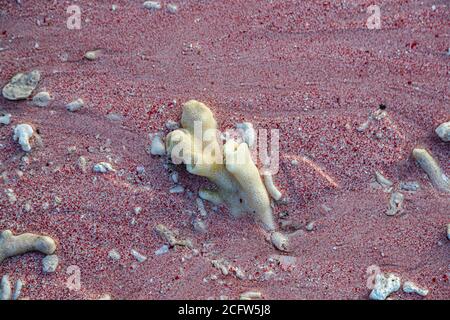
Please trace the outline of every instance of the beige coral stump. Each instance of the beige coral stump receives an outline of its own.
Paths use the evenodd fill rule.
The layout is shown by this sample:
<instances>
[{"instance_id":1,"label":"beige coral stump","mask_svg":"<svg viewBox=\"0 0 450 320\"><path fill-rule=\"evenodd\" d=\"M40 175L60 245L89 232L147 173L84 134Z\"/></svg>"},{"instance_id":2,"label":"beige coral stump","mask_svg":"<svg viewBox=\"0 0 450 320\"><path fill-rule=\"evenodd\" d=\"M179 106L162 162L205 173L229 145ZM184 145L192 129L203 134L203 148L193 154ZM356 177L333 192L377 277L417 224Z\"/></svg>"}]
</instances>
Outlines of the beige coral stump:
<instances>
[{"instance_id":1,"label":"beige coral stump","mask_svg":"<svg viewBox=\"0 0 450 320\"><path fill-rule=\"evenodd\" d=\"M51 238L47 236L38 235L30 233L26 233L16 236L14 236L10 230L4 230L0 235L0 263L6 259L10 257L23 254L29 252L33 251L37 251L48 255L53 254L56 249L56 245L55 241Z\"/></svg>"}]
</instances>

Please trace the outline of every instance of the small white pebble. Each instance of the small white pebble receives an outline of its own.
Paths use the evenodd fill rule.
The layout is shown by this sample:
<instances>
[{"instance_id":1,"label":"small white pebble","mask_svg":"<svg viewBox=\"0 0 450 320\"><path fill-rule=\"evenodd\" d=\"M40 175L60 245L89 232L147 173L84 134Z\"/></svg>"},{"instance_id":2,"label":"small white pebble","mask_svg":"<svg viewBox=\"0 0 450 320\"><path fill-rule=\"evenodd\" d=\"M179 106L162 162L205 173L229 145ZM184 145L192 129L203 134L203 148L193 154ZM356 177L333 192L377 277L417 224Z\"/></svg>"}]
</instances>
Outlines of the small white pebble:
<instances>
[{"instance_id":1,"label":"small white pebble","mask_svg":"<svg viewBox=\"0 0 450 320\"><path fill-rule=\"evenodd\" d=\"M178 171L177 173L176 171L172 173L171 176L172 181L177 184L179 181L179 176Z\"/></svg>"},{"instance_id":2,"label":"small white pebble","mask_svg":"<svg viewBox=\"0 0 450 320\"><path fill-rule=\"evenodd\" d=\"M442 141L446 142L450 142L450 121L448 122L443 123L437 127L435 131Z\"/></svg>"},{"instance_id":3,"label":"small white pebble","mask_svg":"<svg viewBox=\"0 0 450 320\"><path fill-rule=\"evenodd\" d=\"M248 145L250 149L254 146L256 139L256 133L251 122L245 122L244 123L240 123L236 124L236 128L241 131L243 141Z\"/></svg>"},{"instance_id":4,"label":"small white pebble","mask_svg":"<svg viewBox=\"0 0 450 320\"><path fill-rule=\"evenodd\" d=\"M172 131L178 129L179 127L179 123L175 121L172 120L168 120L165 125L167 129Z\"/></svg>"},{"instance_id":5,"label":"small white pebble","mask_svg":"<svg viewBox=\"0 0 450 320\"><path fill-rule=\"evenodd\" d=\"M262 297L262 296L261 292L255 291L249 291L242 293L240 296L240 300L244 300L261 299Z\"/></svg>"},{"instance_id":6,"label":"small white pebble","mask_svg":"<svg viewBox=\"0 0 450 320\"><path fill-rule=\"evenodd\" d=\"M306 230L309 231L313 231L314 229L315 223L312 221L313 222L309 222L306 226Z\"/></svg>"},{"instance_id":7,"label":"small white pebble","mask_svg":"<svg viewBox=\"0 0 450 320\"><path fill-rule=\"evenodd\" d=\"M168 191L173 194L176 193L183 193L185 190L183 186L179 185L173 187Z\"/></svg>"},{"instance_id":8,"label":"small white pebble","mask_svg":"<svg viewBox=\"0 0 450 320\"><path fill-rule=\"evenodd\" d=\"M0 124L6 125L10 124L11 120L11 114L5 114L1 116L0 117Z\"/></svg>"},{"instance_id":9,"label":"small white pebble","mask_svg":"<svg viewBox=\"0 0 450 320\"><path fill-rule=\"evenodd\" d=\"M144 8L152 10L158 10L162 8L160 2L154 1L145 1L143 4Z\"/></svg>"},{"instance_id":10,"label":"small white pebble","mask_svg":"<svg viewBox=\"0 0 450 320\"><path fill-rule=\"evenodd\" d=\"M163 245L162 247L155 251L155 255L161 255L167 253L169 250L169 246L167 245Z\"/></svg>"},{"instance_id":11,"label":"small white pebble","mask_svg":"<svg viewBox=\"0 0 450 320\"><path fill-rule=\"evenodd\" d=\"M43 272L46 273L51 273L55 272L59 263L59 259L57 255L47 255L47 256L43 258L42 262L43 266Z\"/></svg>"},{"instance_id":12,"label":"small white pebble","mask_svg":"<svg viewBox=\"0 0 450 320\"><path fill-rule=\"evenodd\" d=\"M113 249L108 252L108 257L113 260L117 261L121 259L121 255L120 254L117 250Z\"/></svg>"},{"instance_id":13,"label":"small white pebble","mask_svg":"<svg viewBox=\"0 0 450 320\"><path fill-rule=\"evenodd\" d=\"M23 287L23 283L21 279L18 279L16 282L14 289L14 294L12 296L12 300L18 300L19 296L20 298L22 287Z\"/></svg>"},{"instance_id":14,"label":"small white pebble","mask_svg":"<svg viewBox=\"0 0 450 320\"><path fill-rule=\"evenodd\" d=\"M205 208L203 200L201 198L197 198L196 201L197 207L199 212L201 216L205 217L207 216L207 212Z\"/></svg>"},{"instance_id":15,"label":"small white pebble","mask_svg":"<svg viewBox=\"0 0 450 320\"><path fill-rule=\"evenodd\" d=\"M194 219L192 223L194 230L199 233L203 234L207 233L207 227L203 220L198 219Z\"/></svg>"},{"instance_id":16,"label":"small white pebble","mask_svg":"<svg viewBox=\"0 0 450 320\"><path fill-rule=\"evenodd\" d=\"M101 173L114 172L115 170L112 166L112 165L106 162L101 162L99 163L94 165L93 170L93 171L97 173Z\"/></svg>"},{"instance_id":17,"label":"small white pebble","mask_svg":"<svg viewBox=\"0 0 450 320\"><path fill-rule=\"evenodd\" d=\"M145 167L141 165L139 166L137 166L136 171L137 173L141 175L145 173Z\"/></svg>"},{"instance_id":18,"label":"small white pebble","mask_svg":"<svg viewBox=\"0 0 450 320\"><path fill-rule=\"evenodd\" d=\"M161 156L165 155L165 146L162 138L158 135L157 134L153 137L151 145L150 152L153 155L157 155Z\"/></svg>"},{"instance_id":19,"label":"small white pebble","mask_svg":"<svg viewBox=\"0 0 450 320\"><path fill-rule=\"evenodd\" d=\"M168 3L167 8L169 12L174 14L175 13L178 11L178 6L175 4L169 4Z\"/></svg>"},{"instance_id":20,"label":"small white pebble","mask_svg":"<svg viewBox=\"0 0 450 320\"><path fill-rule=\"evenodd\" d=\"M17 200L17 198L13 190L14 189L5 189L5 194L7 195L8 199L11 204L15 203Z\"/></svg>"},{"instance_id":21,"label":"small white pebble","mask_svg":"<svg viewBox=\"0 0 450 320\"><path fill-rule=\"evenodd\" d=\"M32 100L33 104L40 107L44 107L48 106L48 105L52 99L49 93L47 92L39 92L34 96Z\"/></svg>"},{"instance_id":22,"label":"small white pebble","mask_svg":"<svg viewBox=\"0 0 450 320\"><path fill-rule=\"evenodd\" d=\"M83 108L84 106L84 101L80 98L76 100L71 102L66 105L66 109L71 112L74 112L79 110Z\"/></svg>"},{"instance_id":23,"label":"small white pebble","mask_svg":"<svg viewBox=\"0 0 450 320\"><path fill-rule=\"evenodd\" d=\"M89 51L85 53L84 57L88 60L92 61L97 59L101 51L99 50L92 50L94 51Z\"/></svg>"},{"instance_id":24,"label":"small white pebble","mask_svg":"<svg viewBox=\"0 0 450 320\"><path fill-rule=\"evenodd\" d=\"M147 257L143 255L136 251L137 250L132 249L131 252L131 253L136 260L141 263L147 260Z\"/></svg>"}]
</instances>

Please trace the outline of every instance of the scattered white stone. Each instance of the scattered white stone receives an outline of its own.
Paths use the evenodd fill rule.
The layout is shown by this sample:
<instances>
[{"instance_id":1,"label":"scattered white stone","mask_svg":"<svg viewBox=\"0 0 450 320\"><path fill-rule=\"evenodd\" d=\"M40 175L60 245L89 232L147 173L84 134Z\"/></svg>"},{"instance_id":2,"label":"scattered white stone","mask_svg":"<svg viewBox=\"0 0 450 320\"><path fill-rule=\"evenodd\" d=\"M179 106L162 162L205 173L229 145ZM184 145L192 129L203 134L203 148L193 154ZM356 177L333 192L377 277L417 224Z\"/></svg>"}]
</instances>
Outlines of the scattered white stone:
<instances>
[{"instance_id":1,"label":"scattered white stone","mask_svg":"<svg viewBox=\"0 0 450 320\"><path fill-rule=\"evenodd\" d=\"M312 222L309 222L306 226L306 230L309 231L313 231L315 226L315 224L312 220Z\"/></svg>"},{"instance_id":2,"label":"scattered white stone","mask_svg":"<svg viewBox=\"0 0 450 320\"><path fill-rule=\"evenodd\" d=\"M450 240L450 224L447 224L447 239Z\"/></svg>"},{"instance_id":3,"label":"scattered white stone","mask_svg":"<svg viewBox=\"0 0 450 320\"><path fill-rule=\"evenodd\" d=\"M9 100L19 100L28 98L32 92L37 86L41 76L39 70L34 70L29 73L19 73L14 76L6 86L2 90L3 97Z\"/></svg>"},{"instance_id":4,"label":"scattered white stone","mask_svg":"<svg viewBox=\"0 0 450 320\"><path fill-rule=\"evenodd\" d=\"M114 13L117 9L117 5L113 4L111 8Z\"/></svg>"},{"instance_id":5,"label":"scattered white stone","mask_svg":"<svg viewBox=\"0 0 450 320\"><path fill-rule=\"evenodd\" d=\"M117 261L121 259L121 255L120 254L117 250L113 249L108 252L108 257L113 260Z\"/></svg>"},{"instance_id":6,"label":"scattered white stone","mask_svg":"<svg viewBox=\"0 0 450 320\"><path fill-rule=\"evenodd\" d=\"M76 100L71 102L66 105L66 109L71 112L74 112L79 110L83 108L84 106L84 101L80 98Z\"/></svg>"},{"instance_id":7,"label":"scattered white stone","mask_svg":"<svg viewBox=\"0 0 450 320\"><path fill-rule=\"evenodd\" d=\"M40 92L35 95L32 100L33 104L39 107L47 107L52 99L49 93L44 91L42 92Z\"/></svg>"},{"instance_id":8,"label":"scattered white stone","mask_svg":"<svg viewBox=\"0 0 450 320\"><path fill-rule=\"evenodd\" d=\"M89 51L85 53L84 57L88 60L92 61L97 59L99 56L101 52L101 50L92 50L94 51Z\"/></svg>"},{"instance_id":9,"label":"scattered white stone","mask_svg":"<svg viewBox=\"0 0 450 320\"><path fill-rule=\"evenodd\" d=\"M80 156L77 162L77 165L80 170L84 173L87 171L87 159L85 157L81 156Z\"/></svg>"},{"instance_id":10,"label":"scattered white stone","mask_svg":"<svg viewBox=\"0 0 450 320\"><path fill-rule=\"evenodd\" d=\"M429 290L425 289L420 287L414 283L410 281L406 281L403 285L403 291L406 293L415 293L421 296L425 297L429 292Z\"/></svg>"},{"instance_id":11,"label":"scattered white stone","mask_svg":"<svg viewBox=\"0 0 450 320\"><path fill-rule=\"evenodd\" d=\"M134 214L138 215L142 210L142 208L140 207L136 207L133 209L134 213Z\"/></svg>"},{"instance_id":12,"label":"scattered white stone","mask_svg":"<svg viewBox=\"0 0 450 320\"><path fill-rule=\"evenodd\" d=\"M237 130L241 130L243 141L248 145L250 149L254 146L256 139L256 134L252 124L248 122L243 122L245 123L240 123L236 125Z\"/></svg>"},{"instance_id":13,"label":"scattered white stone","mask_svg":"<svg viewBox=\"0 0 450 320\"><path fill-rule=\"evenodd\" d=\"M155 255L161 255L166 253L169 252L169 246L167 245L163 245L162 247L155 251Z\"/></svg>"},{"instance_id":14,"label":"scattered white stone","mask_svg":"<svg viewBox=\"0 0 450 320\"><path fill-rule=\"evenodd\" d=\"M14 141L18 141L21 146L23 151L27 152L31 152L31 147L30 140L33 135L34 131L30 124L18 124L14 129L14 133L13 137Z\"/></svg>"},{"instance_id":15,"label":"scattered white stone","mask_svg":"<svg viewBox=\"0 0 450 320\"><path fill-rule=\"evenodd\" d=\"M199 233L203 234L207 233L207 227L203 220L198 219L194 219L192 223L194 230Z\"/></svg>"},{"instance_id":16,"label":"scattered white stone","mask_svg":"<svg viewBox=\"0 0 450 320\"><path fill-rule=\"evenodd\" d=\"M291 161L291 163L293 166L297 166L299 164L298 160L295 159Z\"/></svg>"},{"instance_id":17,"label":"scattered white stone","mask_svg":"<svg viewBox=\"0 0 450 320\"><path fill-rule=\"evenodd\" d=\"M379 171L376 171L375 174L376 180L381 186L386 187L391 187L393 184L394 183L382 175Z\"/></svg>"},{"instance_id":18,"label":"scattered white stone","mask_svg":"<svg viewBox=\"0 0 450 320\"><path fill-rule=\"evenodd\" d=\"M161 2L153 1L145 1L143 4L144 8L152 10L160 10L162 7L160 3Z\"/></svg>"},{"instance_id":19,"label":"scattered white stone","mask_svg":"<svg viewBox=\"0 0 450 320\"><path fill-rule=\"evenodd\" d=\"M10 124L11 120L11 114L5 114L1 116L0 117L0 124L6 125Z\"/></svg>"},{"instance_id":20,"label":"scattered white stone","mask_svg":"<svg viewBox=\"0 0 450 320\"><path fill-rule=\"evenodd\" d=\"M132 249L131 252L131 253L136 260L141 263L147 260L147 257L143 255L136 251L137 250Z\"/></svg>"},{"instance_id":21,"label":"scattered white stone","mask_svg":"<svg viewBox=\"0 0 450 320\"><path fill-rule=\"evenodd\" d=\"M165 145L160 135L157 134L153 137L151 145L150 152L153 155L157 155L161 156L165 155Z\"/></svg>"},{"instance_id":22,"label":"scattered white stone","mask_svg":"<svg viewBox=\"0 0 450 320\"><path fill-rule=\"evenodd\" d=\"M436 5L432 5L431 9L433 10L431 11L436 11L437 8Z\"/></svg>"},{"instance_id":23,"label":"scattered white stone","mask_svg":"<svg viewBox=\"0 0 450 320\"><path fill-rule=\"evenodd\" d=\"M414 192L420 189L420 187L419 183L412 181L414 182L404 182L400 183L400 189L407 191Z\"/></svg>"},{"instance_id":24,"label":"scattered white stone","mask_svg":"<svg viewBox=\"0 0 450 320\"><path fill-rule=\"evenodd\" d=\"M375 300L385 300L393 293L399 290L401 286L401 279L393 274L389 274L379 273L375 275L375 283L374 288L370 294L370 299Z\"/></svg>"},{"instance_id":25,"label":"scattered white stone","mask_svg":"<svg viewBox=\"0 0 450 320\"><path fill-rule=\"evenodd\" d=\"M139 166L137 166L136 171L139 175L141 175L145 173L145 167L141 165Z\"/></svg>"},{"instance_id":26,"label":"scattered white stone","mask_svg":"<svg viewBox=\"0 0 450 320\"><path fill-rule=\"evenodd\" d=\"M110 163L105 162L101 162L94 165L93 170L94 172L99 173L115 172L115 170Z\"/></svg>"},{"instance_id":27,"label":"scattered white stone","mask_svg":"<svg viewBox=\"0 0 450 320\"><path fill-rule=\"evenodd\" d=\"M196 201L197 207L199 212L202 217L206 217L207 216L207 212L205 208L203 200L201 198L197 198Z\"/></svg>"},{"instance_id":28,"label":"scattered white stone","mask_svg":"<svg viewBox=\"0 0 450 320\"><path fill-rule=\"evenodd\" d=\"M55 272L59 263L59 259L57 255L47 255L47 256L43 258L42 262L43 266L43 272L46 273L51 273Z\"/></svg>"},{"instance_id":29,"label":"scattered white stone","mask_svg":"<svg viewBox=\"0 0 450 320\"><path fill-rule=\"evenodd\" d=\"M446 142L450 142L450 121L448 122L443 123L437 127L435 131L436 133L441 139L442 140Z\"/></svg>"},{"instance_id":30,"label":"scattered white stone","mask_svg":"<svg viewBox=\"0 0 450 320\"><path fill-rule=\"evenodd\" d=\"M172 120L168 120L165 125L167 129L172 131L174 130L179 129L179 123L175 121Z\"/></svg>"},{"instance_id":31,"label":"scattered white stone","mask_svg":"<svg viewBox=\"0 0 450 320\"><path fill-rule=\"evenodd\" d=\"M249 291L242 293L240 296L240 300L246 300L261 299L262 297L262 293L257 291Z\"/></svg>"},{"instance_id":32,"label":"scattered white stone","mask_svg":"<svg viewBox=\"0 0 450 320\"><path fill-rule=\"evenodd\" d=\"M168 3L167 8L170 13L176 13L178 10L178 6L175 4L169 4Z\"/></svg>"},{"instance_id":33,"label":"scattered white stone","mask_svg":"<svg viewBox=\"0 0 450 320\"><path fill-rule=\"evenodd\" d=\"M172 173L171 176L172 181L177 184L179 181L179 176L178 171L177 173L176 171Z\"/></svg>"},{"instance_id":34,"label":"scattered white stone","mask_svg":"<svg viewBox=\"0 0 450 320\"><path fill-rule=\"evenodd\" d=\"M17 200L17 198L13 190L14 189L5 189L5 193L8 198L8 199L11 204L15 203Z\"/></svg>"},{"instance_id":35,"label":"scattered white stone","mask_svg":"<svg viewBox=\"0 0 450 320\"><path fill-rule=\"evenodd\" d=\"M4 301L5 300L10 300L11 298L12 291L11 288L11 284L9 280L9 276L8 275L4 275L0 283L0 300Z\"/></svg>"},{"instance_id":36,"label":"scattered white stone","mask_svg":"<svg viewBox=\"0 0 450 320\"><path fill-rule=\"evenodd\" d=\"M402 209L404 199L404 195L402 193L398 192L393 192L391 195L389 202L389 207L386 213L389 216L393 216L397 214L402 212L403 208Z\"/></svg>"},{"instance_id":37,"label":"scattered white stone","mask_svg":"<svg viewBox=\"0 0 450 320\"><path fill-rule=\"evenodd\" d=\"M111 296L109 294L105 294L101 296L98 300L112 300Z\"/></svg>"},{"instance_id":38,"label":"scattered white stone","mask_svg":"<svg viewBox=\"0 0 450 320\"><path fill-rule=\"evenodd\" d=\"M179 185L178 185L176 186L175 186L169 189L169 192L173 194L178 193L182 193L186 190L185 189L183 186Z\"/></svg>"},{"instance_id":39,"label":"scattered white stone","mask_svg":"<svg viewBox=\"0 0 450 320\"><path fill-rule=\"evenodd\" d=\"M14 289L14 294L12 296L12 300L18 300L19 296L20 298L22 287L23 287L23 283L21 279L18 279L16 282Z\"/></svg>"}]
</instances>

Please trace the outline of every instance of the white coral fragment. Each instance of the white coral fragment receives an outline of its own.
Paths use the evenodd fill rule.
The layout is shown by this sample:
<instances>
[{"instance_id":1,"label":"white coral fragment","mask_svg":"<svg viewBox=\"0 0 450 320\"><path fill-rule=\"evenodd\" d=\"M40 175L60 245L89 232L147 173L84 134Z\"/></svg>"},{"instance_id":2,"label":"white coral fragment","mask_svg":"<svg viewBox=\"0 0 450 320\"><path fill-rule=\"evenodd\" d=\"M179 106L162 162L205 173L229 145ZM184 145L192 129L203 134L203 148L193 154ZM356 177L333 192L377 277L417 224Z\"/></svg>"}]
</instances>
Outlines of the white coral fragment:
<instances>
[{"instance_id":1,"label":"white coral fragment","mask_svg":"<svg viewBox=\"0 0 450 320\"><path fill-rule=\"evenodd\" d=\"M413 282L409 281L406 281L403 285L403 291L406 293L415 293L419 295L424 297L428 295L429 291L428 289L422 288L417 285Z\"/></svg>"},{"instance_id":2,"label":"white coral fragment","mask_svg":"<svg viewBox=\"0 0 450 320\"><path fill-rule=\"evenodd\" d=\"M412 154L415 159L420 166L426 173L430 179L433 185L439 190L443 192L450 192L450 183L449 178L445 175L443 171L437 162L427 150L419 148L413 150Z\"/></svg>"},{"instance_id":3,"label":"white coral fragment","mask_svg":"<svg viewBox=\"0 0 450 320\"><path fill-rule=\"evenodd\" d=\"M7 258L14 256L23 254L32 251L38 251L45 254L49 255L53 254L56 249L56 245L55 241L51 238L47 236L38 235L30 233L26 233L16 236L14 236L10 230L4 230L0 235L0 263Z\"/></svg>"},{"instance_id":4,"label":"white coral fragment","mask_svg":"<svg viewBox=\"0 0 450 320\"><path fill-rule=\"evenodd\" d=\"M23 151L28 152L30 152L32 148L31 145L31 139L34 133L33 127L31 125L27 124L19 124L14 128L14 132L13 139L21 145Z\"/></svg>"},{"instance_id":5,"label":"white coral fragment","mask_svg":"<svg viewBox=\"0 0 450 320\"><path fill-rule=\"evenodd\" d=\"M282 193L278 190L273 181L272 175L270 173L266 173L264 174L263 175L264 183L268 192L273 199L277 201L281 199L282 195Z\"/></svg>"},{"instance_id":6,"label":"white coral fragment","mask_svg":"<svg viewBox=\"0 0 450 320\"><path fill-rule=\"evenodd\" d=\"M93 168L93 171L97 173L102 173L115 172L115 170L110 163L105 162L102 162L95 164Z\"/></svg>"},{"instance_id":7,"label":"white coral fragment","mask_svg":"<svg viewBox=\"0 0 450 320\"><path fill-rule=\"evenodd\" d=\"M373 289L369 297L373 300L385 300L393 293L399 290L401 286L401 282L400 278L393 274L388 274L380 273L375 275L375 284Z\"/></svg>"}]
</instances>

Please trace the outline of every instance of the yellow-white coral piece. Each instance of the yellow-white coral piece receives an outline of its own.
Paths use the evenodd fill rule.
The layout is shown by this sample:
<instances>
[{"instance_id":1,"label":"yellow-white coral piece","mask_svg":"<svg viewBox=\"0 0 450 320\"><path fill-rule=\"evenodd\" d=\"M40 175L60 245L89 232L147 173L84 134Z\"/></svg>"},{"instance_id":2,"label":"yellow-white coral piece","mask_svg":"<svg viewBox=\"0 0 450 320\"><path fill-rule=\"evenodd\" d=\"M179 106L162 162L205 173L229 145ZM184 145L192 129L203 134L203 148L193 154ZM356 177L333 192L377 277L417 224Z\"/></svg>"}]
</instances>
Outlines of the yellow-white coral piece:
<instances>
[{"instance_id":1,"label":"yellow-white coral piece","mask_svg":"<svg viewBox=\"0 0 450 320\"><path fill-rule=\"evenodd\" d=\"M230 139L223 147L217 131L217 124L211 111L206 105L195 100L184 103L181 124L183 128L170 132L166 138L166 148L170 157L175 164L184 163L189 173L206 177L218 187L217 193L202 191L200 197L218 204L223 202L229 206L232 216L239 216L245 213L251 213L260 221L267 230L275 230L269 196L258 170L251 157L249 147L245 142L240 144Z\"/></svg>"},{"instance_id":2,"label":"yellow-white coral piece","mask_svg":"<svg viewBox=\"0 0 450 320\"><path fill-rule=\"evenodd\" d=\"M279 232L273 232L270 238L272 243L275 247L281 251L288 251L289 240L288 237Z\"/></svg>"},{"instance_id":3,"label":"yellow-white coral piece","mask_svg":"<svg viewBox=\"0 0 450 320\"><path fill-rule=\"evenodd\" d=\"M428 151L424 149L417 148L413 150L413 156L423 170L426 172L432 183L438 190L445 192L450 192L450 182L448 177L446 176L441 168L434 158L432 157Z\"/></svg>"},{"instance_id":4,"label":"yellow-white coral piece","mask_svg":"<svg viewBox=\"0 0 450 320\"><path fill-rule=\"evenodd\" d=\"M0 235L0 263L4 261L7 258L14 256L23 254L32 251L38 251L48 255L53 254L56 249L56 245L55 241L51 238L47 236L38 235L30 233L26 233L16 236L14 236L10 230L4 230Z\"/></svg>"},{"instance_id":5,"label":"yellow-white coral piece","mask_svg":"<svg viewBox=\"0 0 450 320\"><path fill-rule=\"evenodd\" d=\"M23 151L28 152L32 151L31 150L31 145L30 141L34 133L34 131L31 125L27 124L18 124L14 129L14 133L13 137L14 141L18 141L21 146Z\"/></svg>"},{"instance_id":6,"label":"yellow-white coral piece","mask_svg":"<svg viewBox=\"0 0 450 320\"><path fill-rule=\"evenodd\" d=\"M267 190L272 198L277 201L281 199L282 195L282 194L277 188L274 184L272 176L270 173L265 173L263 176L265 185Z\"/></svg>"}]
</instances>

